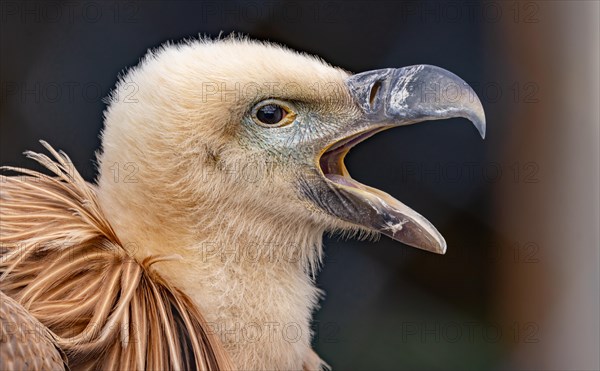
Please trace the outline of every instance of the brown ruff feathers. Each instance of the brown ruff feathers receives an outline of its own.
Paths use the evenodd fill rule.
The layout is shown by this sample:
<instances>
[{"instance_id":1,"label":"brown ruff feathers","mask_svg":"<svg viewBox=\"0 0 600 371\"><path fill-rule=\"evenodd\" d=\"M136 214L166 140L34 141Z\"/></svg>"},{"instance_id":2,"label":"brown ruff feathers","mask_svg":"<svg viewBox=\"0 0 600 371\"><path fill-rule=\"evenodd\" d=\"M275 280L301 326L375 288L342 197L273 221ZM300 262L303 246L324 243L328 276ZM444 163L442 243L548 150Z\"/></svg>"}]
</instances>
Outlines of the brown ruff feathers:
<instances>
[{"instance_id":1,"label":"brown ruff feathers","mask_svg":"<svg viewBox=\"0 0 600 371\"><path fill-rule=\"evenodd\" d=\"M27 156L35 160L57 176L53 177L31 170L7 167L1 169L21 173L17 176L0 176L0 245L0 290L18 302L55 335L56 345L66 353L70 367L80 369L187 369L212 370L233 368L228 356L196 307L186 295L171 286L152 271L152 265L166 259L177 259L178 257L152 257L140 262L133 259L122 246L109 223L104 217L96 198L95 187L84 180L64 153L58 153L47 143L41 142L56 160L42 154L27 152Z\"/></svg>"}]
</instances>

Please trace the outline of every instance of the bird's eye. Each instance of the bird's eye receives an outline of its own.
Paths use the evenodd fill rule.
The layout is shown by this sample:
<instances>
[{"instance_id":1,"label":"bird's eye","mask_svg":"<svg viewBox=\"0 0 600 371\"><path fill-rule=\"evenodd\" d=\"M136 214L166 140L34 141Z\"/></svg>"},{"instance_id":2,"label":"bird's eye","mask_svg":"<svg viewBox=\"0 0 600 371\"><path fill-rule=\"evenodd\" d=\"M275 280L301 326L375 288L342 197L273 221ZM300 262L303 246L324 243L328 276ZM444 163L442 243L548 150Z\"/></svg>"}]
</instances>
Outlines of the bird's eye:
<instances>
[{"instance_id":1,"label":"bird's eye","mask_svg":"<svg viewBox=\"0 0 600 371\"><path fill-rule=\"evenodd\" d=\"M275 125L283 119L287 113L283 108L274 104L268 104L258 109L257 114L257 118L263 123L270 125Z\"/></svg>"},{"instance_id":2,"label":"bird's eye","mask_svg":"<svg viewBox=\"0 0 600 371\"><path fill-rule=\"evenodd\" d=\"M268 101L260 103L254 108L252 117L255 122L262 126L271 127L278 127L286 125L294 121L295 114L289 108L284 105L277 102Z\"/></svg>"}]
</instances>

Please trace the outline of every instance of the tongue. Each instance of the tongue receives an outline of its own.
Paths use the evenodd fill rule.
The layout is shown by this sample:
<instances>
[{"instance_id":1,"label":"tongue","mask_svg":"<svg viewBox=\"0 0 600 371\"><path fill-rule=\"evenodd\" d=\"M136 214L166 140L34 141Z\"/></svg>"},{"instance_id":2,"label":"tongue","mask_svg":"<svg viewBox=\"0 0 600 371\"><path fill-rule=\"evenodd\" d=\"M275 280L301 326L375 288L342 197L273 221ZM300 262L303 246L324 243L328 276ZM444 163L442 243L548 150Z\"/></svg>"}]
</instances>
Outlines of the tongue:
<instances>
[{"instance_id":1,"label":"tongue","mask_svg":"<svg viewBox=\"0 0 600 371\"><path fill-rule=\"evenodd\" d=\"M346 186L354 188L360 188L361 184L348 177L345 177L341 175L337 174L325 174L326 178L335 183Z\"/></svg>"}]
</instances>

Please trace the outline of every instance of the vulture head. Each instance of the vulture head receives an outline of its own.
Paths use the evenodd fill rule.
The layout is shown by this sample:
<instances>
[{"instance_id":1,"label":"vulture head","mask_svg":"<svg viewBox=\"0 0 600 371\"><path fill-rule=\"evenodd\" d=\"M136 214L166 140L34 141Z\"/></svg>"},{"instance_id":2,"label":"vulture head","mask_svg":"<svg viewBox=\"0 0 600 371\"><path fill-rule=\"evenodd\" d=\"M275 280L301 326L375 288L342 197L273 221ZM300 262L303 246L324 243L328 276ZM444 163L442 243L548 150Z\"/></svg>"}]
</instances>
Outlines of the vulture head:
<instances>
[{"instance_id":1,"label":"vulture head","mask_svg":"<svg viewBox=\"0 0 600 371\"><path fill-rule=\"evenodd\" d=\"M269 365L278 368L295 367L294 356L303 357L310 342L309 320L318 296L311 274L320 261L322 234L328 230L363 235L381 233L407 245L442 254L447 250L443 237L429 221L389 194L353 180L344 164L344 157L353 146L386 129L431 120L459 117L469 118L484 137L485 121L482 105L467 83L444 69L427 65L384 69L354 74L328 64L320 59L279 46L237 38L203 40L162 47L150 53L123 76L111 96L102 136L103 148L99 156L98 198L103 209L119 237L139 259L151 255L175 256L174 260L156 264L157 271L193 298L210 321L277 321L297 323L304 334L288 348L263 354L258 345L252 355L237 353L230 334L221 337L238 365L252 366ZM263 359L286 353L286 362L258 363L249 358Z\"/></svg>"},{"instance_id":2,"label":"vulture head","mask_svg":"<svg viewBox=\"0 0 600 371\"><path fill-rule=\"evenodd\" d=\"M396 69L392 68L352 74L313 57L270 44L236 39L166 46L148 55L141 64L123 77L113 94L106 116L99 183L108 213L114 213L117 220L133 213L142 231L120 231L124 236L141 233L153 236L154 230L168 226L177 238L204 236L214 229L225 234L248 229L257 235L283 238L300 230L308 237L314 229L319 234L326 230L378 232L411 246L438 253L445 253L446 243L434 226L419 214L388 194L353 180L344 164L344 157L354 145L385 129L431 120L459 117L470 119L483 137L485 133L485 120L482 106L475 93L456 75L435 66L420 65Z\"/></svg>"}]
</instances>

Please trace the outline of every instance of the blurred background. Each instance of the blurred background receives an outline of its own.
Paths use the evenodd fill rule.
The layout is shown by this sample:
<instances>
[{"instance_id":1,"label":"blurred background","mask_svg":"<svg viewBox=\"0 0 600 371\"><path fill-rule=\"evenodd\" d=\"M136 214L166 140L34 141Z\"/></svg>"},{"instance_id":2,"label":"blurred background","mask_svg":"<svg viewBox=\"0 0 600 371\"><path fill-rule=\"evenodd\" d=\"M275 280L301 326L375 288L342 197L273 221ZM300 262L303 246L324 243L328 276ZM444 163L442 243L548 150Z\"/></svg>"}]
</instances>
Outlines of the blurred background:
<instances>
[{"instance_id":1,"label":"blurred background","mask_svg":"<svg viewBox=\"0 0 600 371\"><path fill-rule=\"evenodd\" d=\"M87 180L95 179L94 152L99 149L104 101L121 71L136 64L148 49L167 41L235 31L318 55L333 64L354 72L424 63L436 65L454 72L473 86L485 106L488 128L485 142L466 120L456 119L394 129L355 148L345 161L355 179L386 191L426 216L446 238L449 252L443 257L413 249L384 238L377 242L343 241L334 236L326 237L326 259L317 284L328 293L315 317L315 349L335 369L510 369L597 370L599 366L599 66L599 3L594 1L327 1L224 1L131 1L33 2L3 1L1 5L0 52L0 163L32 167L21 155L27 149L40 150L39 138L67 152Z\"/></svg>"}]
</instances>

